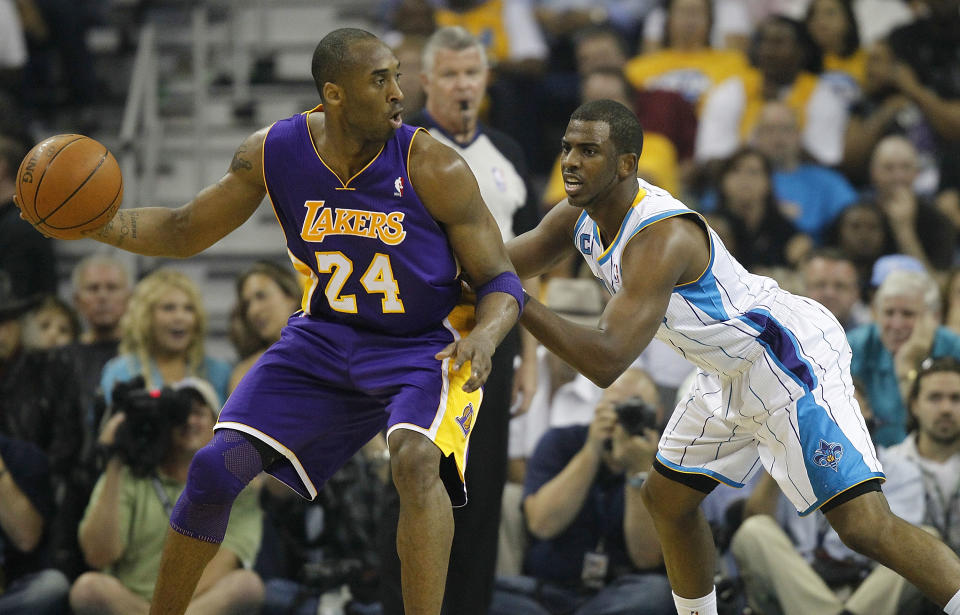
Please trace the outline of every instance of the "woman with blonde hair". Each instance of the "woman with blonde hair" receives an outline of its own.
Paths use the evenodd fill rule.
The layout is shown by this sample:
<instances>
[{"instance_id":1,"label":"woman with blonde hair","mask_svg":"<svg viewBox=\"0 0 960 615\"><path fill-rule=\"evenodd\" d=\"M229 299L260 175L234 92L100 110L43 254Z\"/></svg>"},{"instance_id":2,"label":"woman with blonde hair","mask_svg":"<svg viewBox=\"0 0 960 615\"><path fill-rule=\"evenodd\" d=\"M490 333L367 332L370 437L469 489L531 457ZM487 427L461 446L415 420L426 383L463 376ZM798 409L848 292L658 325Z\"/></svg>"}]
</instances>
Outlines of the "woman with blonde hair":
<instances>
[{"instance_id":1,"label":"woman with blonde hair","mask_svg":"<svg viewBox=\"0 0 960 615\"><path fill-rule=\"evenodd\" d=\"M147 276L135 286L128 309L121 322L120 354L105 365L101 379L101 390L109 401L115 383L142 375L151 390L193 375L208 380L214 387L221 399L225 400L231 367L227 362L207 356L204 345L206 334L207 319L200 290L186 274L170 269L160 269Z\"/></svg>"}]
</instances>

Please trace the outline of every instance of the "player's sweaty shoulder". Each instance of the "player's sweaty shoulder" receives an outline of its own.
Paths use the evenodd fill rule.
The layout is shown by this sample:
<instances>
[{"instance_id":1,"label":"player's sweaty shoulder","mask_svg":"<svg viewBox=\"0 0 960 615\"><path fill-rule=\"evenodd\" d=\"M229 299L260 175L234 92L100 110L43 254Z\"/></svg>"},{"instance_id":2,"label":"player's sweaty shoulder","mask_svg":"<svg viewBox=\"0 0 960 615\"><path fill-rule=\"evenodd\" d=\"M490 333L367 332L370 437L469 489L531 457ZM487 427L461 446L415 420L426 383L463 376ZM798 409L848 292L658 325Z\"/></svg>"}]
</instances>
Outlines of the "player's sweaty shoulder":
<instances>
[{"instance_id":1,"label":"player's sweaty shoulder","mask_svg":"<svg viewBox=\"0 0 960 615\"><path fill-rule=\"evenodd\" d=\"M413 186L427 207L433 211L434 208L452 200L469 200L476 189L476 182L472 173L466 163L457 152L436 140L425 131L420 130L415 136L412 143L408 163L408 173Z\"/></svg>"}]
</instances>

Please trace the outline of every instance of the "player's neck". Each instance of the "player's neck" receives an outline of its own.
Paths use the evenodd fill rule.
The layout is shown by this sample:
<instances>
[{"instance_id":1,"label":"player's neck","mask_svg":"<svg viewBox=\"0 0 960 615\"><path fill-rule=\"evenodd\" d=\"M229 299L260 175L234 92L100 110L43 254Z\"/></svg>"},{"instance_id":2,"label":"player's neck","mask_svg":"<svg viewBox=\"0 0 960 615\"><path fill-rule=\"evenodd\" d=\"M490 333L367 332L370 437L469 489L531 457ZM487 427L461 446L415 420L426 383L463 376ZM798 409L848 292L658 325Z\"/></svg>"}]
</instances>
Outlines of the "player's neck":
<instances>
[{"instance_id":1,"label":"player's neck","mask_svg":"<svg viewBox=\"0 0 960 615\"><path fill-rule=\"evenodd\" d=\"M600 196L592 206L587 208L587 212L591 219L595 221L599 228L603 245L607 246L617 235L625 217L631 208L639 190L639 186L635 179L619 182L605 195Z\"/></svg>"},{"instance_id":2,"label":"player's neck","mask_svg":"<svg viewBox=\"0 0 960 615\"><path fill-rule=\"evenodd\" d=\"M380 151L384 145L383 141L374 142L355 136L344 126L325 118L326 114L313 113L308 116L308 125L312 139L319 155L325 164L342 180L346 180L355 175L366 166Z\"/></svg>"}]
</instances>

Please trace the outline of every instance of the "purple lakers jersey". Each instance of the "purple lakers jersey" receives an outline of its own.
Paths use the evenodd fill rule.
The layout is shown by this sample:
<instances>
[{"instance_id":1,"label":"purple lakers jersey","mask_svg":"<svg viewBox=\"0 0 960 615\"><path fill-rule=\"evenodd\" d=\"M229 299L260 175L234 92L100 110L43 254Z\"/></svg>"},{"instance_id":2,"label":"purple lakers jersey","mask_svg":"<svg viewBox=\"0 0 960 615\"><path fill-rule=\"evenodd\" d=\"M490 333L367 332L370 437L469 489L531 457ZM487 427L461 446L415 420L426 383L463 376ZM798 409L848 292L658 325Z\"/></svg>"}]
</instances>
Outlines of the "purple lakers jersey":
<instances>
[{"instance_id":1,"label":"purple lakers jersey","mask_svg":"<svg viewBox=\"0 0 960 615\"><path fill-rule=\"evenodd\" d=\"M321 159L315 147L307 123L309 113L322 111L318 109L276 122L268 132L263 149L263 170L267 191L286 238L288 252L297 270L308 278L301 308L312 316L353 326L396 334L416 333L440 325L460 298L458 267L444 232L423 205L408 180L408 156L418 128L402 125L367 166L350 178L339 178Z\"/></svg>"}]
</instances>

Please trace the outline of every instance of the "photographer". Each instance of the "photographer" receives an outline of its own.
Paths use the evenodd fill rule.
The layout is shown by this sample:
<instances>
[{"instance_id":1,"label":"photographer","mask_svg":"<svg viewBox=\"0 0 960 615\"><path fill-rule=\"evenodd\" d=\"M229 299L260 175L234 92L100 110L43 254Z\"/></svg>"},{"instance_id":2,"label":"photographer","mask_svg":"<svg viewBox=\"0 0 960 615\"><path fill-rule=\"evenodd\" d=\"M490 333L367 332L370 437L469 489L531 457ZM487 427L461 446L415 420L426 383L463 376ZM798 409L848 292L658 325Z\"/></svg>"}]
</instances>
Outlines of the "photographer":
<instances>
[{"instance_id":1,"label":"photographer","mask_svg":"<svg viewBox=\"0 0 960 615\"><path fill-rule=\"evenodd\" d=\"M95 487L79 530L79 544L89 565L102 571L81 574L70 590L70 604L76 614L147 614L159 568L163 542L167 532L171 510L184 487L189 466L194 454L209 442L220 406L215 391L205 380L189 378L161 391L146 391L141 383L116 388L113 398L114 412L103 428L99 442L109 452L106 467ZM206 568L187 613L208 615L258 612L263 596L263 584L258 576L247 569L256 555L262 531L262 517L254 490L248 489L235 502L223 546Z\"/></svg>"},{"instance_id":2,"label":"photographer","mask_svg":"<svg viewBox=\"0 0 960 615\"><path fill-rule=\"evenodd\" d=\"M532 540L525 557L523 577L499 577L490 614L495 615L556 615L570 613L577 615L666 615L675 613L670 587L663 569L662 554L651 519L640 497L640 488L652 466L657 447L659 417L657 388L645 371L629 369L603 393L591 424L554 428L544 434L528 463L524 491L523 511Z\"/></svg>"}]
</instances>

